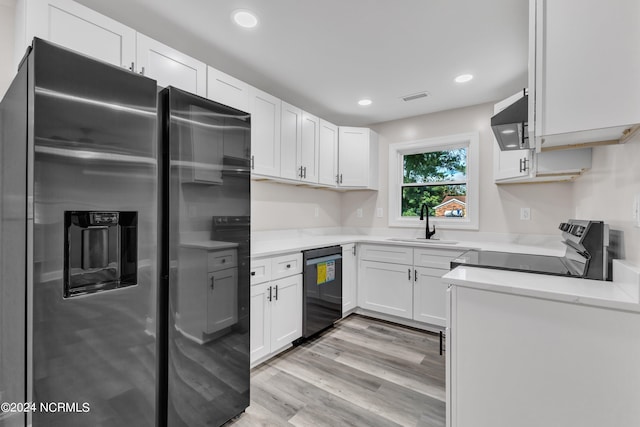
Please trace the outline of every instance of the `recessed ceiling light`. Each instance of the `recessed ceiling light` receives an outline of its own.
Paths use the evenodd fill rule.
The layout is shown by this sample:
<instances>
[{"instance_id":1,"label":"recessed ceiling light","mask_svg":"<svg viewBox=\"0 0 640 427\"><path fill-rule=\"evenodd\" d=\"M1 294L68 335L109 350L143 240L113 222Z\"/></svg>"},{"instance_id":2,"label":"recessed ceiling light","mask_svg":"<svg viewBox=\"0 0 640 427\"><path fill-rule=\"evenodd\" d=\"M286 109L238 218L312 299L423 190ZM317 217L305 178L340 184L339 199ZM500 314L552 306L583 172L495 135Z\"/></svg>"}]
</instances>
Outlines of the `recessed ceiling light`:
<instances>
[{"instance_id":1,"label":"recessed ceiling light","mask_svg":"<svg viewBox=\"0 0 640 427\"><path fill-rule=\"evenodd\" d=\"M455 82L460 83L468 82L469 81L473 79L473 75L469 74L464 74L460 75L455 78Z\"/></svg>"},{"instance_id":2,"label":"recessed ceiling light","mask_svg":"<svg viewBox=\"0 0 640 427\"><path fill-rule=\"evenodd\" d=\"M503 134L511 134L515 132L515 130L511 129L507 129L500 132Z\"/></svg>"},{"instance_id":3,"label":"recessed ceiling light","mask_svg":"<svg viewBox=\"0 0 640 427\"><path fill-rule=\"evenodd\" d=\"M504 147L509 148L514 148L518 146L515 144L509 144Z\"/></svg>"},{"instance_id":4,"label":"recessed ceiling light","mask_svg":"<svg viewBox=\"0 0 640 427\"><path fill-rule=\"evenodd\" d=\"M369 99L362 99L358 101L358 104L361 106L368 106L372 104L372 101Z\"/></svg>"},{"instance_id":5,"label":"recessed ceiling light","mask_svg":"<svg viewBox=\"0 0 640 427\"><path fill-rule=\"evenodd\" d=\"M256 15L252 12L248 10L242 9L237 9L232 14L232 18L235 23L240 26L244 28L254 28L258 24L258 20Z\"/></svg>"}]
</instances>

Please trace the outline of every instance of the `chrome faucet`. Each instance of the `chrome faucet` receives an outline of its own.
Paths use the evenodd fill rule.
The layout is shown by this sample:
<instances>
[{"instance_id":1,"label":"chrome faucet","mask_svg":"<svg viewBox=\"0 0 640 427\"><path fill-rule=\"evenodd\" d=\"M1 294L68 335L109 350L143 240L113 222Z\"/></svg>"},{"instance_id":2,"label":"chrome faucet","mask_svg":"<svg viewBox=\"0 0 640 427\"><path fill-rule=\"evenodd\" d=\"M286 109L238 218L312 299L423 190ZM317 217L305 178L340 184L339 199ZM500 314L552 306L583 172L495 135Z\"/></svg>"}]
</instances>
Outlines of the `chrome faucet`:
<instances>
[{"instance_id":1,"label":"chrome faucet","mask_svg":"<svg viewBox=\"0 0 640 427\"><path fill-rule=\"evenodd\" d=\"M424 203L421 208L420 215L420 220L424 220L426 217L426 222L425 239L431 239L431 236L435 235L436 230L434 224L432 231L429 230L429 218L428 207L426 203Z\"/></svg>"}]
</instances>

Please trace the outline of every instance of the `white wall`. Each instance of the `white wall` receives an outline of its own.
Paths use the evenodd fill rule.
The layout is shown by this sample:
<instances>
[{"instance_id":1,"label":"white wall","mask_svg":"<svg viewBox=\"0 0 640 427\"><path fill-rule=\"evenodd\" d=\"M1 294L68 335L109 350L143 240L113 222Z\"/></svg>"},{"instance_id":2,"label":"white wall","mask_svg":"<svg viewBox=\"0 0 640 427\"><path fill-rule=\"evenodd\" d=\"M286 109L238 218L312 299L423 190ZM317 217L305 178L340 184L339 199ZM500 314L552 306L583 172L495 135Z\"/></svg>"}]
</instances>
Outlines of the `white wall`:
<instances>
[{"instance_id":1,"label":"white wall","mask_svg":"<svg viewBox=\"0 0 640 427\"><path fill-rule=\"evenodd\" d=\"M572 187L573 183L525 184L496 186L493 181L493 137L490 125L490 118L493 113L493 103L474 106L377 124L371 127L380 135L380 192L366 192L346 193L342 200L342 225L346 227L375 227L388 228L388 144L476 131L480 133L480 220L479 231L495 233L539 234L553 235L561 221L573 216L574 211ZM531 211L531 221L523 221L519 219L520 207L529 207ZM378 206L384 208L384 218L375 218L375 210ZM363 218L356 218L356 208L363 208Z\"/></svg>"},{"instance_id":2,"label":"white wall","mask_svg":"<svg viewBox=\"0 0 640 427\"><path fill-rule=\"evenodd\" d=\"M640 228L636 227L633 220L632 212L634 197L640 194L640 168L637 163L640 158L640 134L632 140L622 145L613 145L594 148L592 169L574 183L575 213L577 218L605 220L616 233L612 233L612 244L617 245L617 237L621 232L622 238L620 245L624 257L635 264L640 266Z\"/></svg>"},{"instance_id":3,"label":"white wall","mask_svg":"<svg viewBox=\"0 0 640 427\"><path fill-rule=\"evenodd\" d=\"M268 230L293 229L323 227L341 227L341 194L335 191L320 189L314 189L302 186L289 185L258 181L252 181L252 229L256 231ZM316 208L318 208L318 217L314 217Z\"/></svg>"},{"instance_id":4,"label":"white wall","mask_svg":"<svg viewBox=\"0 0 640 427\"><path fill-rule=\"evenodd\" d=\"M14 28L15 0L0 0L0 99L3 97L15 73L13 67L13 63L14 57L13 53L14 49Z\"/></svg>"}]
</instances>

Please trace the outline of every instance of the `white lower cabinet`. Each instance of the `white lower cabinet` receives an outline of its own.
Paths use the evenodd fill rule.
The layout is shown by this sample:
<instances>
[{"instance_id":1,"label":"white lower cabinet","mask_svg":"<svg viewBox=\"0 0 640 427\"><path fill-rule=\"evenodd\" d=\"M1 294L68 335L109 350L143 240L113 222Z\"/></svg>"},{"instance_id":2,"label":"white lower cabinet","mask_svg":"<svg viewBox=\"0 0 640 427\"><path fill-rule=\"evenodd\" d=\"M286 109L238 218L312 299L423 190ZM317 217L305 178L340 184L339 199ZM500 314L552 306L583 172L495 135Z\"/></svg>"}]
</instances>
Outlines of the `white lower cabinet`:
<instances>
[{"instance_id":1,"label":"white lower cabinet","mask_svg":"<svg viewBox=\"0 0 640 427\"><path fill-rule=\"evenodd\" d=\"M476 426L508 427L567 426L593 427L610 426L640 426L640 412L637 403L640 398L640 371L636 368L640 353L640 313L592 306L580 302L556 301L502 292L496 287L490 291L453 285L450 292L450 320L447 338L447 384L448 402L447 425L453 427Z\"/></svg>"},{"instance_id":2,"label":"white lower cabinet","mask_svg":"<svg viewBox=\"0 0 640 427\"><path fill-rule=\"evenodd\" d=\"M252 366L280 351L302 336L302 259L301 252L289 255L252 260L251 273L252 280L251 287L251 321L250 358Z\"/></svg>"},{"instance_id":3,"label":"white lower cabinet","mask_svg":"<svg viewBox=\"0 0 640 427\"><path fill-rule=\"evenodd\" d=\"M447 285L440 279L449 269L450 261L460 255L464 250L455 249L415 248L396 245L375 245L365 244L359 246L358 305L365 310L394 316L443 328L446 326L446 303Z\"/></svg>"},{"instance_id":4,"label":"white lower cabinet","mask_svg":"<svg viewBox=\"0 0 640 427\"><path fill-rule=\"evenodd\" d=\"M360 281L363 285L359 289L359 307L382 313L412 319L413 277L411 266L379 262L371 261L361 261L360 268Z\"/></svg>"},{"instance_id":5,"label":"white lower cabinet","mask_svg":"<svg viewBox=\"0 0 640 427\"><path fill-rule=\"evenodd\" d=\"M423 267L415 267L415 282L413 292L413 319L419 321L443 327L446 327L446 294L448 286L441 277L449 271Z\"/></svg>"},{"instance_id":6,"label":"white lower cabinet","mask_svg":"<svg viewBox=\"0 0 640 427\"><path fill-rule=\"evenodd\" d=\"M355 243L342 245L342 303L343 307L342 312L344 316L354 310L357 306L357 272L356 249Z\"/></svg>"}]
</instances>

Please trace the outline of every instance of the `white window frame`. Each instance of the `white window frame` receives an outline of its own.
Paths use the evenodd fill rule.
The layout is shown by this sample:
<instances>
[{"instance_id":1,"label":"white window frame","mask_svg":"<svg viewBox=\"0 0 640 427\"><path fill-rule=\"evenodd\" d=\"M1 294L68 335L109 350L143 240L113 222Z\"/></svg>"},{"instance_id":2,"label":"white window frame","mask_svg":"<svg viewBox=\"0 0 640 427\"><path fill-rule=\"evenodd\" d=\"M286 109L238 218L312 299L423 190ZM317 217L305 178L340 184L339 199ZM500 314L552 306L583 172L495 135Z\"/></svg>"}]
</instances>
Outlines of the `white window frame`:
<instances>
[{"instance_id":1,"label":"white window frame","mask_svg":"<svg viewBox=\"0 0 640 427\"><path fill-rule=\"evenodd\" d=\"M430 151L441 151L459 148L467 148L467 168L466 173L467 179L466 218L453 218L429 217L430 224L442 229L455 229L478 230L479 226L479 132L473 132L392 144L389 145L389 227L405 227L410 228L425 227L425 222L416 217L401 217L401 190L403 182L403 156Z\"/></svg>"}]
</instances>

